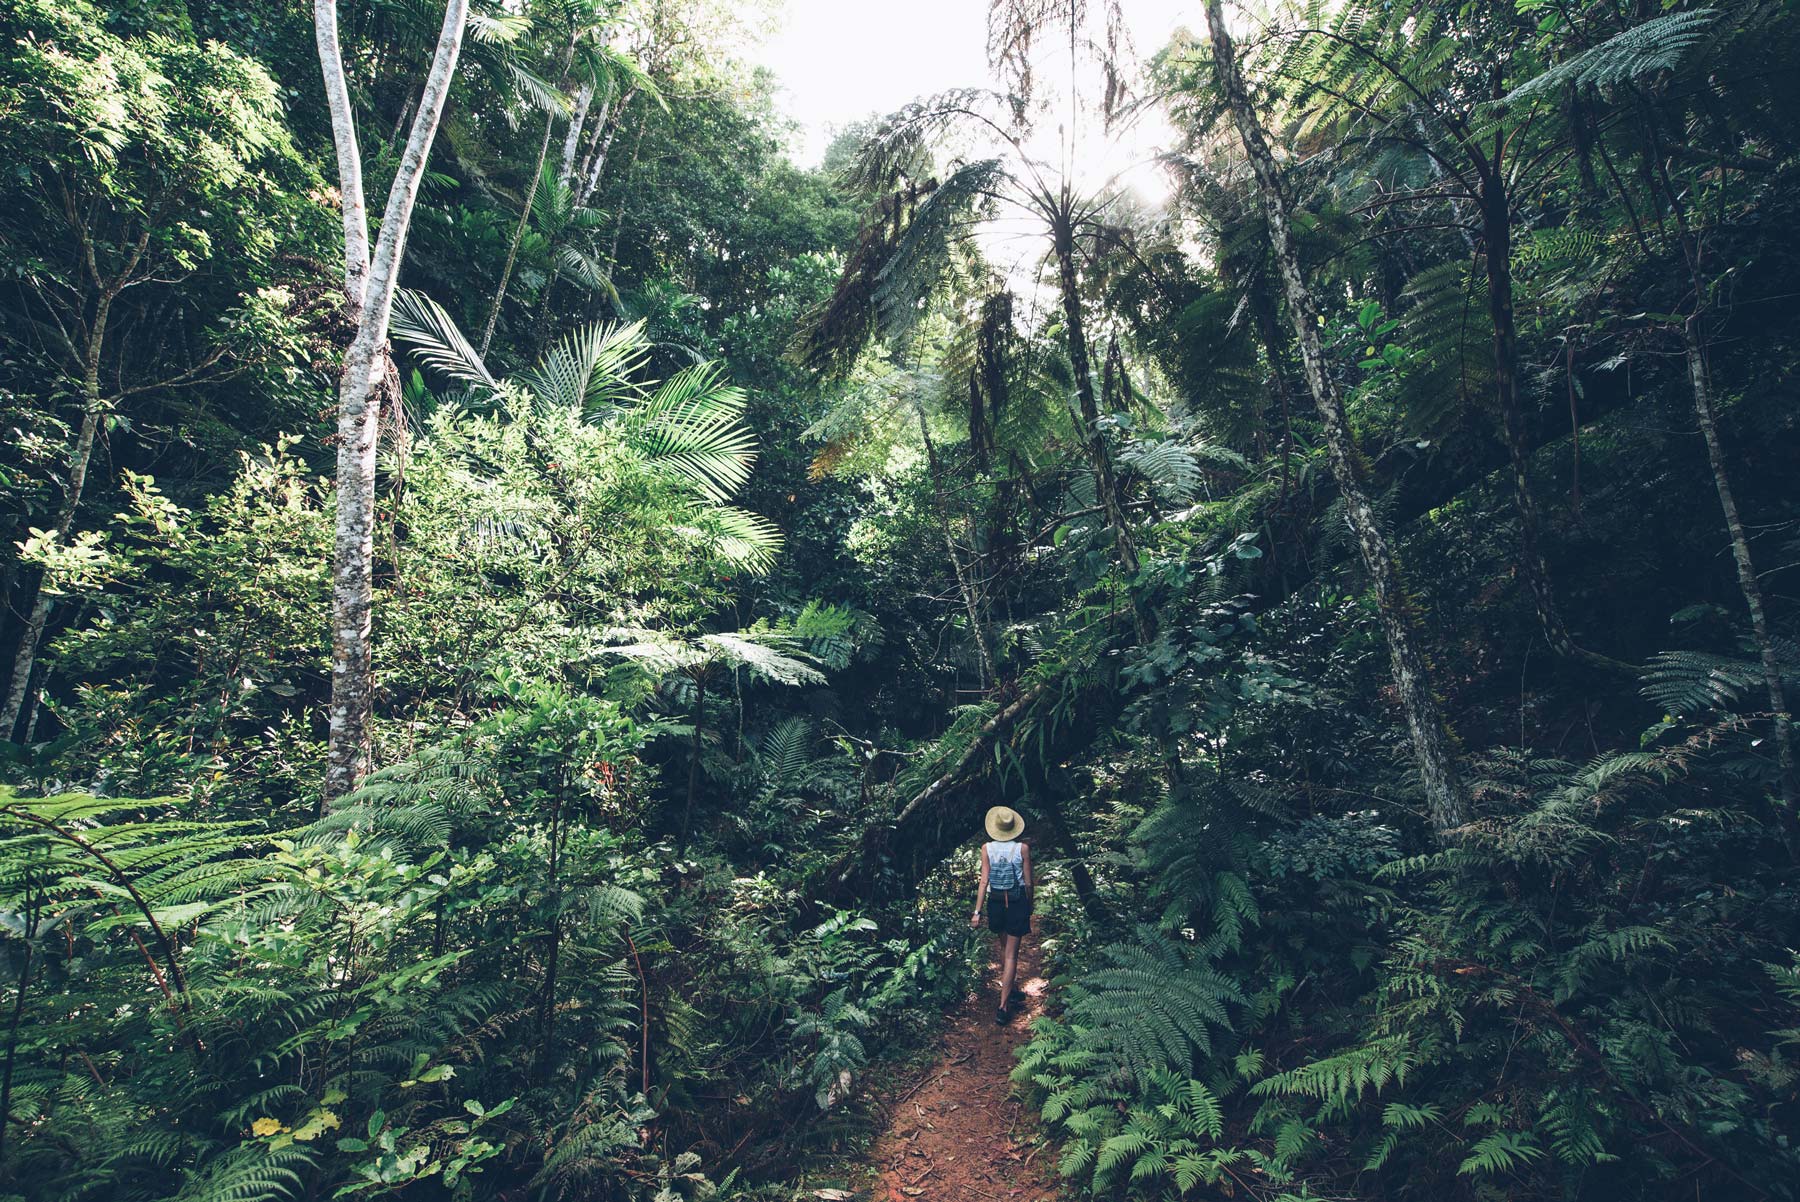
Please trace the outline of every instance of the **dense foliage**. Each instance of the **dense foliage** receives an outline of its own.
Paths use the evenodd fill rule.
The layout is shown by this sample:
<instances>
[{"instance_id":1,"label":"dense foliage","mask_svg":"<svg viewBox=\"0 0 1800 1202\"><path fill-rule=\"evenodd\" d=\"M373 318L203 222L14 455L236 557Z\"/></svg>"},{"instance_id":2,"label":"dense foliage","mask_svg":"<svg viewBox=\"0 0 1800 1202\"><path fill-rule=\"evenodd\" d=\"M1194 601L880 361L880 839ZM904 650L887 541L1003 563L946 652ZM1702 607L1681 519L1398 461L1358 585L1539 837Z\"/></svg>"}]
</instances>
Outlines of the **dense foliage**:
<instances>
[{"instance_id":1,"label":"dense foliage","mask_svg":"<svg viewBox=\"0 0 1800 1202\"><path fill-rule=\"evenodd\" d=\"M346 300L333 131L309 14L292 5L0 0L0 420L0 685L0 1199L785 1198L805 1157L852 1138L871 1063L922 1036L971 980L969 847L989 803L1025 812L1047 877L1057 997L1017 1066L1072 1192L1134 1198L1794 1198L1800 1175L1800 781L1788 708L1800 687L1796 409L1800 16L1786 0L1312 2L1235 16L1134 57L1114 6L995 0L989 48L999 89L948 92L853 126L815 171L791 163L770 77L743 62L755 15L713 0L476 2L406 242L381 408L372 554L374 771L344 797L327 790L339 378L359 320ZM375 0L340 9L344 74L372 197L401 173L443 6ZM1159 194L1124 164L1160 122Z\"/></svg>"}]
</instances>

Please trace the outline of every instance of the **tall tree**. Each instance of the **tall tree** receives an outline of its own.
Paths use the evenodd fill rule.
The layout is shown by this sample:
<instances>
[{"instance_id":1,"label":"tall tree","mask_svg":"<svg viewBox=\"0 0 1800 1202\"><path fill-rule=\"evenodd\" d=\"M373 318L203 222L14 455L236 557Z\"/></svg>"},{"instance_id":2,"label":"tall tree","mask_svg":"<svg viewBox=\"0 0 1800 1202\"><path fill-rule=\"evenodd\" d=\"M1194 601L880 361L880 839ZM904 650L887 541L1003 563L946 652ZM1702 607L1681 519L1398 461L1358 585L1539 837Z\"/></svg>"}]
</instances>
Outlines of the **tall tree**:
<instances>
[{"instance_id":1,"label":"tall tree","mask_svg":"<svg viewBox=\"0 0 1800 1202\"><path fill-rule=\"evenodd\" d=\"M983 219L1001 210L1025 216L1038 230L1040 262L1051 276L1071 373L1070 415L1124 573L1136 576L1139 554L1103 423L1083 280L1084 249L1123 194L1115 178L1092 179L1093 158L1117 113L1127 45L1118 9L1109 5L1097 29L1086 5L1076 1L1048 4L995 0L989 11L989 58L1008 86L1004 94L968 89L947 92L910 105L886 119L868 139L851 173L851 182L872 200L866 233L835 294L808 332L810 362L817 366L846 362L881 325L890 336L909 330L921 300L948 281L947 267ZM984 148L984 156L952 162L941 179L933 173L932 140L952 135L971 138ZM1046 100L1036 45L1067 45L1053 56L1056 73L1067 75ZM1105 102L1095 113L1084 99L1088 73L1106 79ZM1137 619L1147 635L1149 615L1140 608ZM1043 145L1049 129L1056 131L1054 148Z\"/></svg>"},{"instance_id":2,"label":"tall tree","mask_svg":"<svg viewBox=\"0 0 1800 1202\"><path fill-rule=\"evenodd\" d=\"M1542 635L1556 654L1628 674L1633 668L1580 647L1568 631L1544 551L1544 516L1531 481L1532 437L1520 389L1521 368L1515 297L1515 197L1532 190L1558 160L1558 147L1522 124L1497 133L1485 111L1505 96L1510 81L1533 68L1528 22L1509 4L1472 4L1430 13L1420 20L1402 6L1373 12L1365 5L1350 5L1327 25L1291 30L1292 45L1275 67L1293 85L1302 129L1327 128L1341 136L1340 150L1364 147L1376 162L1354 175L1359 187L1381 180L1366 207L1385 212L1404 208L1410 224L1434 202L1447 206L1447 221L1479 255L1491 365L1493 406L1508 464L1519 537L1518 570L1527 585ZM1381 160L1394 161L1420 162L1432 182L1423 187L1386 186Z\"/></svg>"},{"instance_id":3,"label":"tall tree","mask_svg":"<svg viewBox=\"0 0 1800 1202\"><path fill-rule=\"evenodd\" d=\"M1292 234L1292 205L1239 69L1220 0L1208 0L1207 17L1219 87L1259 186L1272 248L1282 280L1307 380L1322 423L1330 465L1365 567L1373 584L1378 612L1388 646L1393 680L1406 718L1433 825L1442 833L1462 825L1469 815L1455 760L1450 733L1436 696L1399 566L1361 481L1358 458L1341 396L1319 336L1320 311L1303 276Z\"/></svg>"},{"instance_id":4,"label":"tall tree","mask_svg":"<svg viewBox=\"0 0 1800 1202\"><path fill-rule=\"evenodd\" d=\"M1656 229L1675 257L1671 265L1688 286L1676 322L1689 395L1720 507L1768 706L1780 804L1776 816L1790 855L1800 861L1800 757L1796 756L1792 717L1774 634L1718 424L1711 347L1721 308L1722 279L1733 267L1720 262L1708 210L1724 206L1696 206L1692 199L1710 190L1753 212L1767 198L1759 193L1769 165L1745 153L1741 134L1719 139L1715 121L1682 119L1683 96L1704 97L1712 87L1722 90L1709 103L1719 108L1741 80L1701 80L1706 46L1757 37L1773 8L1752 3L1726 21L1718 10L1707 8L1623 21L1623 27L1605 38L1594 38L1503 97L1506 129L1519 128L1540 117L1588 156L1609 137L1607 128L1589 129L1589 122L1622 125L1634 134L1640 169L1636 174L1647 196ZM1625 219L1634 227L1635 241L1620 240L1648 254L1653 250L1622 177L1609 171ZM1596 15L1607 24L1619 18L1608 9ZM1674 147L1691 142L1685 164ZM1673 77L1686 86L1665 87Z\"/></svg>"},{"instance_id":5,"label":"tall tree","mask_svg":"<svg viewBox=\"0 0 1800 1202\"><path fill-rule=\"evenodd\" d=\"M221 46L201 46L162 37L121 38L109 32L100 11L85 3L23 6L6 14L0 32L15 47L0 77L0 108L10 114L0 153L33 177L27 202L0 222L0 241L33 249L16 278L16 302L8 299L0 344L9 358L46 363L57 393L78 408L47 525L32 535L37 546L68 542L86 496L96 447L128 401L216 382L233 369L229 316L205 335L182 328L170 339L168 308L189 289L187 309L198 312L208 304L194 278L215 255L245 254L269 236L265 186L254 169L293 151L281 122L277 85L259 65ZM24 714L54 602L54 583L45 578L33 592L0 703L0 739L10 739Z\"/></svg>"},{"instance_id":6,"label":"tall tree","mask_svg":"<svg viewBox=\"0 0 1800 1202\"><path fill-rule=\"evenodd\" d=\"M534 15L554 59L554 90L538 89L536 98L544 113L544 128L520 204L520 211L484 324L478 350L483 356L489 352L521 246L538 210L539 191L553 180L556 188L572 194L573 159L586 116L597 90L605 99L616 95L624 80L647 91L660 102L661 96L630 56L607 45L618 4L616 0L553 0ZM548 156L557 120L567 118L568 125L559 166L549 166ZM563 91L575 82L579 93L572 108ZM553 240L546 249L553 255L560 250Z\"/></svg>"},{"instance_id":7,"label":"tall tree","mask_svg":"<svg viewBox=\"0 0 1800 1202\"><path fill-rule=\"evenodd\" d=\"M369 769L372 755L373 674L372 633L376 455L383 395L397 379L388 345L388 327L410 221L463 43L469 12L469 0L448 0L438 40L390 190L373 251L369 243L361 156L339 40L336 0L314 0L315 33L337 155L343 221L345 294L354 333L344 358L339 395L331 639L332 688L324 795L328 801L347 794Z\"/></svg>"}]
</instances>

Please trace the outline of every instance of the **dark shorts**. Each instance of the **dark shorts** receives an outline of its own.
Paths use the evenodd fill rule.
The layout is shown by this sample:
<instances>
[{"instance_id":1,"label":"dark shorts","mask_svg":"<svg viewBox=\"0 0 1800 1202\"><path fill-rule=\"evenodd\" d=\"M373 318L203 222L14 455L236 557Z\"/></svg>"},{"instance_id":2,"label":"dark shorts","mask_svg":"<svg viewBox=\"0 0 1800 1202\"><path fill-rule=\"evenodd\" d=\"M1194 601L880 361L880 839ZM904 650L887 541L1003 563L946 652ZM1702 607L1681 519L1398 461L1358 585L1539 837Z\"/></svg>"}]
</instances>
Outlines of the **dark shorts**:
<instances>
[{"instance_id":1,"label":"dark shorts","mask_svg":"<svg viewBox=\"0 0 1800 1202\"><path fill-rule=\"evenodd\" d=\"M1009 902L1007 894L997 894L990 892L987 902L987 913L989 929L997 935L1023 936L1029 934L1031 929L1032 904L1028 890L1014 890Z\"/></svg>"}]
</instances>

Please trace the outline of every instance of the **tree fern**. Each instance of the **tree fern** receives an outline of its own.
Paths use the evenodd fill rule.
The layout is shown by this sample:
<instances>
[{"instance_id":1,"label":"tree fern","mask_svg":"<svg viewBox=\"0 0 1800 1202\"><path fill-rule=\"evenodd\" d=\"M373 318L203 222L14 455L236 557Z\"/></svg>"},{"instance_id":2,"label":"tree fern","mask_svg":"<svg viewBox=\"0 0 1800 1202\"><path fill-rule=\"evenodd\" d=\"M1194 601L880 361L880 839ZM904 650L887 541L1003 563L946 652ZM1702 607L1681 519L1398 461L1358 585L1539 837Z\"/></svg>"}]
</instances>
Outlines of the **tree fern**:
<instances>
[{"instance_id":1,"label":"tree fern","mask_svg":"<svg viewBox=\"0 0 1800 1202\"><path fill-rule=\"evenodd\" d=\"M1492 341L1493 331L1483 290L1486 284L1475 276L1468 264L1454 262L1425 270L1407 282L1403 294L1409 305L1400 316L1410 360L1401 387L1408 430L1421 436L1437 439L1447 436L1469 411L1482 407L1493 393Z\"/></svg>"},{"instance_id":2,"label":"tree fern","mask_svg":"<svg viewBox=\"0 0 1800 1202\"><path fill-rule=\"evenodd\" d=\"M170 1202L269 1202L302 1196L304 1188L303 1173L313 1165L315 1157L304 1147L294 1145L274 1150L259 1144L250 1144L213 1159L204 1170L191 1176L184 1187Z\"/></svg>"},{"instance_id":3,"label":"tree fern","mask_svg":"<svg viewBox=\"0 0 1800 1202\"><path fill-rule=\"evenodd\" d=\"M1496 1131L1485 1136L1476 1143L1457 1171L1462 1174L1501 1174L1521 1168L1542 1157L1544 1152L1530 1132Z\"/></svg>"},{"instance_id":4,"label":"tree fern","mask_svg":"<svg viewBox=\"0 0 1800 1202\"><path fill-rule=\"evenodd\" d=\"M1512 90L1506 97L1507 106L1517 106L1559 96L1569 89L1611 89L1677 69L1689 53L1705 43L1719 15L1716 9L1699 8L1665 14L1637 24L1559 63Z\"/></svg>"},{"instance_id":5,"label":"tree fern","mask_svg":"<svg viewBox=\"0 0 1800 1202\"><path fill-rule=\"evenodd\" d=\"M1191 500L1198 492L1202 479L1199 461L1186 447L1173 441L1139 442L1131 443L1119 456L1119 464L1136 472L1149 482L1163 500L1178 504Z\"/></svg>"}]
</instances>

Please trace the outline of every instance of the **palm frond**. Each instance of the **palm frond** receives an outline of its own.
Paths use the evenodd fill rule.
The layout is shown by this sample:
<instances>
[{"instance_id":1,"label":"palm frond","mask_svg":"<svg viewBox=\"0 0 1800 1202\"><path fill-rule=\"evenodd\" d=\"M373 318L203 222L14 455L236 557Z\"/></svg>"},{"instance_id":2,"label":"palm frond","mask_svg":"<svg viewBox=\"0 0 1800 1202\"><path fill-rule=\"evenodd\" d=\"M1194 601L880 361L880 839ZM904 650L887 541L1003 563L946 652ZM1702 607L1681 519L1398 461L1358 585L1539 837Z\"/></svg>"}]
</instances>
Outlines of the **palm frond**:
<instances>
[{"instance_id":1,"label":"palm frond","mask_svg":"<svg viewBox=\"0 0 1800 1202\"><path fill-rule=\"evenodd\" d=\"M623 424L626 436L656 464L680 477L712 502L723 503L748 479L756 454L754 436L740 421L747 399L743 390L726 382L722 365L706 362L678 372L645 401L627 409Z\"/></svg>"},{"instance_id":2,"label":"palm frond","mask_svg":"<svg viewBox=\"0 0 1800 1202\"><path fill-rule=\"evenodd\" d=\"M628 324L595 322L573 329L554 342L535 367L519 374L515 379L529 390L539 404L559 408L578 409L590 414L607 411L638 391L632 380L649 355L642 321Z\"/></svg>"},{"instance_id":3,"label":"palm frond","mask_svg":"<svg viewBox=\"0 0 1800 1202\"><path fill-rule=\"evenodd\" d=\"M747 571L762 573L771 568L783 545L783 537L778 527L765 517L734 506L714 505L706 511L716 548L721 556Z\"/></svg>"},{"instance_id":4,"label":"palm frond","mask_svg":"<svg viewBox=\"0 0 1800 1202\"><path fill-rule=\"evenodd\" d=\"M556 268L562 275L580 286L602 294L616 313L624 313L624 302L613 282L610 272L599 259L576 246L564 244L555 249Z\"/></svg>"},{"instance_id":5,"label":"palm frond","mask_svg":"<svg viewBox=\"0 0 1800 1202\"><path fill-rule=\"evenodd\" d=\"M780 684L824 684L825 675L805 661L811 657L790 647L783 649L770 645L770 640L753 632L731 632L702 635L699 642L724 663L744 669L765 680Z\"/></svg>"},{"instance_id":6,"label":"palm frond","mask_svg":"<svg viewBox=\"0 0 1800 1202\"><path fill-rule=\"evenodd\" d=\"M514 59L508 59L506 69L518 94L533 107L546 114L558 117L567 116L573 109L569 99L561 90Z\"/></svg>"},{"instance_id":7,"label":"palm frond","mask_svg":"<svg viewBox=\"0 0 1800 1202\"><path fill-rule=\"evenodd\" d=\"M395 296L390 330L395 339L412 344L414 357L430 367L463 383L497 391L499 385L448 313L435 300L416 290L402 289Z\"/></svg>"},{"instance_id":8,"label":"palm frond","mask_svg":"<svg viewBox=\"0 0 1800 1202\"><path fill-rule=\"evenodd\" d=\"M1135 441L1119 455L1119 463L1143 476L1163 499L1179 504L1191 500L1198 492L1202 479L1199 462L1187 448L1174 441L1143 442Z\"/></svg>"}]
</instances>

